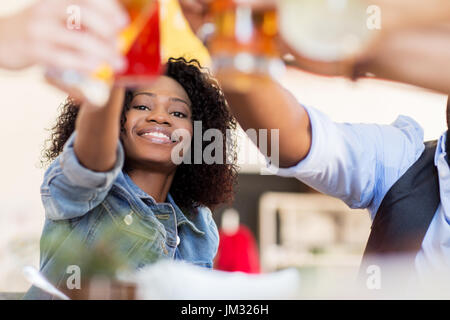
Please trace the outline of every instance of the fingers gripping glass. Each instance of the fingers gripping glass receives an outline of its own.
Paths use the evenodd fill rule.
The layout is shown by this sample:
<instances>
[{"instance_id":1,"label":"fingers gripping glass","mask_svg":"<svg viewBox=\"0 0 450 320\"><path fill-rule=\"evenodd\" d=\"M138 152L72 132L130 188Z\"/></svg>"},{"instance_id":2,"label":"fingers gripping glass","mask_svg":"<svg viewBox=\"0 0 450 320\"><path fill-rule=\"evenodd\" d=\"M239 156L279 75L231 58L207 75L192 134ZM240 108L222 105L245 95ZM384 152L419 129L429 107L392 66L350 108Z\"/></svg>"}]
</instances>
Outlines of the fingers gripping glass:
<instances>
[{"instance_id":1,"label":"fingers gripping glass","mask_svg":"<svg viewBox=\"0 0 450 320\"><path fill-rule=\"evenodd\" d=\"M121 3L128 14L130 19L130 24L120 33L119 38L120 49L122 53L126 58L127 64L126 70L120 73L115 74L110 66L105 64L99 67L97 71L90 75L84 75L72 70L47 70L47 77L68 88L94 105L102 106L106 103L109 97L109 93L113 83L125 86L136 86L152 80L161 73L160 44L159 13L159 3L155 0L120 0Z\"/></svg>"}]
</instances>

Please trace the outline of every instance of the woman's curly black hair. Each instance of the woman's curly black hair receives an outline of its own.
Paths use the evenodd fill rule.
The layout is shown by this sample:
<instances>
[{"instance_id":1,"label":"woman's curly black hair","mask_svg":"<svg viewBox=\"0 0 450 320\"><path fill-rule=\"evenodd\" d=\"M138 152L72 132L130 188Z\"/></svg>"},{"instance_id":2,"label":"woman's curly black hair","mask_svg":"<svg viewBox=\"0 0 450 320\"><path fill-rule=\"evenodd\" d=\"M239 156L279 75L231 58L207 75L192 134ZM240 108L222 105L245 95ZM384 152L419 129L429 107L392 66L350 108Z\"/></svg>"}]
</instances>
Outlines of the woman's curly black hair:
<instances>
[{"instance_id":1,"label":"woman's curly black hair","mask_svg":"<svg viewBox=\"0 0 450 320\"><path fill-rule=\"evenodd\" d=\"M188 61L183 58L170 58L166 66L165 75L177 81L187 93L192 103L192 121L201 121L203 131L214 128L219 130L222 134L223 140L223 164L188 164L182 163L177 168L170 192L178 206L187 209L192 209L200 205L212 208L224 203L228 203L232 200L234 195L233 191L237 176L235 131L236 127L236 122L229 110L224 95L216 81L212 78L207 70L203 68L197 60ZM64 145L75 129L75 124L79 109L79 105L73 100L69 98L61 108L61 112L47 142L48 147L44 149L43 164L49 164L62 152ZM126 120L126 113L133 97L133 91L129 89L126 93L121 120L121 127L122 131ZM202 140L204 149L209 143ZM126 163L123 170L127 171ZM193 144L190 149L193 154Z\"/></svg>"}]
</instances>

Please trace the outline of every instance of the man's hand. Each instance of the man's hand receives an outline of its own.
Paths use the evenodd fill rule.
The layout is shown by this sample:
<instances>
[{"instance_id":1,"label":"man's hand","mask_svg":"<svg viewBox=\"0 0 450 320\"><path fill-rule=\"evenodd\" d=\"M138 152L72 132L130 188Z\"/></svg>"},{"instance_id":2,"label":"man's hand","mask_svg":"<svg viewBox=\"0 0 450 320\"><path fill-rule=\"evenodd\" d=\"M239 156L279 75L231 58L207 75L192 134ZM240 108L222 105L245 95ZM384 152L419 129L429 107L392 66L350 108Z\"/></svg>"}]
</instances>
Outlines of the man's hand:
<instances>
[{"instance_id":1,"label":"man's hand","mask_svg":"<svg viewBox=\"0 0 450 320\"><path fill-rule=\"evenodd\" d=\"M92 72L102 63L109 63L114 69L119 70L124 68L125 62L119 51L117 36L120 30L128 24L128 17L126 13L116 0L41 0L26 9L12 16L0 18L0 67L13 70L23 69L36 64L59 69L69 69L87 73ZM80 13L79 19L81 29L70 24L71 14L77 14L76 11ZM71 8L80 9L73 12L69 10Z\"/></svg>"}]
</instances>

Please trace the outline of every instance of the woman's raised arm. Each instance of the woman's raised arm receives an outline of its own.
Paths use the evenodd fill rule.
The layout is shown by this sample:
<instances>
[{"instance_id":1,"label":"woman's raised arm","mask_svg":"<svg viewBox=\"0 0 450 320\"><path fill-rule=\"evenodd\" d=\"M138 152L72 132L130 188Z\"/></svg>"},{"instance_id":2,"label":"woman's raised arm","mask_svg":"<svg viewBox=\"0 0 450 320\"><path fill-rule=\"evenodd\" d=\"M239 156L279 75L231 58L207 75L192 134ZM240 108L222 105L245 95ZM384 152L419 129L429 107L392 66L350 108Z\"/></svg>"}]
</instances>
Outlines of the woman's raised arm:
<instances>
[{"instance_id":1,"label":"woman's raised arm","mask_svg":"<svg viewBox=\"0 0 450 320\"><path fill-rule=\"evenodd\" d=\"M76 130L77 134L74 144L74 150L79 162L85 167L93 171L100 172L106 172L114 168L116 161L117 154L116 154L120 130L120 119L123 107L125 92L125 88L113 88L110 99L106 106L100 108L85 104L82 105L76 123Z\"/></svg>"}]
</instances>

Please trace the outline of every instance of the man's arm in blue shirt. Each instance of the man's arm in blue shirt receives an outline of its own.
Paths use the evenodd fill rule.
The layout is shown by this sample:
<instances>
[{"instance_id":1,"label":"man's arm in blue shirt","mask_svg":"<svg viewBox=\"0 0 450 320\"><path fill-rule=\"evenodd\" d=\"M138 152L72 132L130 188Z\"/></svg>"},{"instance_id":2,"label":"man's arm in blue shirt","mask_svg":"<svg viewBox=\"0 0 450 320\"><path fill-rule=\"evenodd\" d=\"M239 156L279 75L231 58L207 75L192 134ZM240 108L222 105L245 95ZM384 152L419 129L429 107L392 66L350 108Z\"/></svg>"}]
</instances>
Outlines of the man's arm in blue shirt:
<instances>
[{"instance_id":1,"label":"man's arm in blue shirt","mask_svg":"<svg viewBox=\"0 0 450 320\"><path fill-rule=\"evenodd\" d=\"M423 131L417 123L406 117L400 117L393 125L385 126L370 124L337 124L316 110L302 106L294 96L277 83L268 79L255 77L252 86L242 91L232 83L233 76L219 78L231 109L244 130L251 129L279 129L279 167L287 170L279 169L277 175L294 176L303 182L324 193L341 199L353 208L368 208L375 212L379 203L393 183L416 161L424 149L423 140ZM269 135L267 143L271 140Z\"/></svg>"},{"instance_id":2,"label":"man's arm in blue shirt","mask_svg":"<svg viewBox=\"0 0 450 320\"><path fill-rule=\"evenodd\" d=\"M424 149L423 136L423 129L412 119L402 115L391 125L335 123L323 113L311 107L305 107L309 115L312 131L312 143L308 156L293 167L277 170L277 175L294 177L323 193L341 199L352 208L368 208L373 218L383 198L392 186L420 156Z\"/></svg>"}]
</instances>

